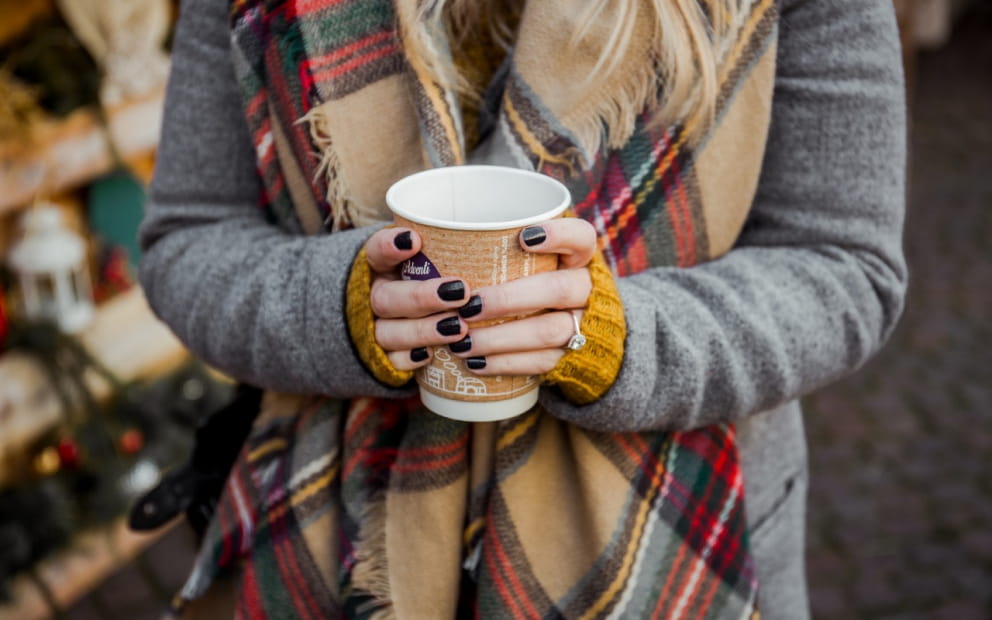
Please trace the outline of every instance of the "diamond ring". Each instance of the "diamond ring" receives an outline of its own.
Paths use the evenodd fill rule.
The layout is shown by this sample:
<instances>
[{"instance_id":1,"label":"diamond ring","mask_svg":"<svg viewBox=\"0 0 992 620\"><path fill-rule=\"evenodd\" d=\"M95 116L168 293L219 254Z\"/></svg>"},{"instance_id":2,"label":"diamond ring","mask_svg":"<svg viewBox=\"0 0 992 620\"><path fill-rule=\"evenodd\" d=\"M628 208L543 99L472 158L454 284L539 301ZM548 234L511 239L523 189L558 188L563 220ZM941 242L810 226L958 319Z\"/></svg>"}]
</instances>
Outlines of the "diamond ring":
<instances>
[{"instance_id":1,"label":"diamond ring","mask_svg":"<svg viewBox=\"0 0 992 620\"><path fill-rule=\"evenodd\" d=\"M580 332L580 321L577 311L571 311L575 331L565 346L565 348L572 351L576 351L582 349L585 345L587 341L587 337Z\"/></svg>"}]
</instances>

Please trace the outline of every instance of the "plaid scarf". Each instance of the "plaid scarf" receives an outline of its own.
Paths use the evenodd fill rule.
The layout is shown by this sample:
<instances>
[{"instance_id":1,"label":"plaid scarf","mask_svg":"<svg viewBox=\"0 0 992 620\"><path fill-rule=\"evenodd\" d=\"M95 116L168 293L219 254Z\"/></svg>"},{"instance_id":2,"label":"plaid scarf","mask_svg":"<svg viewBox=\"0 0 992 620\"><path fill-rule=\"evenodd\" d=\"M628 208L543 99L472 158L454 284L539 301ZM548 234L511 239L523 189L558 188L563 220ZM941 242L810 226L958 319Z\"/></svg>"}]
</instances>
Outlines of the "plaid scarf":
<instances>
[{"instance_id":1,"label":"plaid scarf","mask_svg":"<svg viewBox=\"0 0 992 620\"><path fill-rule=\"evenodd\" d=\"M237 618L397 617L401 618L506 617L587 618L605 617L740 618L756 616L756 577L748 549L742 479L732 426L720 425L687 432L602 434L561 422L540 408L500 423L468 424L441 418L424 410L418 400L334 399L269 393L227 484L180 603L201 597L225 571L238 579ZM659 129L647 121L655 91L635 87L642 81L653 85L650 36L640 31L608 84L577 103L569 93L596 59L564 53L580 0L528 1L522 11L494 130L508 137L517 163L564 180L573 192L576 212L597 227L604 255L620 276L659 266L687 267L719 256L732 246L753 200L768 126L774 68L777 16L773 0L748 0L721 69L717 117L690 142L688 121ZM468 146L463 100L430 77L437 62L465 62L465 50L451 50L443 33L419 32L416 0L236 0L231 7L233 52L264 189L263 207L274 221L290 231L313 234L389 218L382 197L392 181L421 168L462 163Z\"/></svg>"}]
</instances>

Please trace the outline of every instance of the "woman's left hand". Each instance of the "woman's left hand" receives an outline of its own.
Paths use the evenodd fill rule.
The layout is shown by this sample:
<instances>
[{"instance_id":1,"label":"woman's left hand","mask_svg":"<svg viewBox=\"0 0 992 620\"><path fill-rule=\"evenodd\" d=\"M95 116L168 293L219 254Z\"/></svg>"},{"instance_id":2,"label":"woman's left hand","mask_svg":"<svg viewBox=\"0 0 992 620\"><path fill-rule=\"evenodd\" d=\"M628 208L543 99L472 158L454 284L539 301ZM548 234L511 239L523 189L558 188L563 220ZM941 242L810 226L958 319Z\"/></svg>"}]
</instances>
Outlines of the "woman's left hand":
<instances>
[{"instance_id":1,"label":"woman's left hand","mask_svg":"<svg viewBox=\"0 0 992 620\"><path fill-rule=\"evenodd\" d=\"M582 309L586 307L592 286L587 266L595 254L597 235L592 225L580 218L560 218L523 230L518 241L526 252L559 254L559 267L557 271L541 273L497 285L477 289L459 313L468 324L469 335L459 342L448 345L454 355L467 359L469 368L479 375L539 375L551 371L566 351L565 346L576 332L575 319L581 321ZM532 316L486 327L474 327L475 322L526 315Z\"/></svg>"}]
</instances>

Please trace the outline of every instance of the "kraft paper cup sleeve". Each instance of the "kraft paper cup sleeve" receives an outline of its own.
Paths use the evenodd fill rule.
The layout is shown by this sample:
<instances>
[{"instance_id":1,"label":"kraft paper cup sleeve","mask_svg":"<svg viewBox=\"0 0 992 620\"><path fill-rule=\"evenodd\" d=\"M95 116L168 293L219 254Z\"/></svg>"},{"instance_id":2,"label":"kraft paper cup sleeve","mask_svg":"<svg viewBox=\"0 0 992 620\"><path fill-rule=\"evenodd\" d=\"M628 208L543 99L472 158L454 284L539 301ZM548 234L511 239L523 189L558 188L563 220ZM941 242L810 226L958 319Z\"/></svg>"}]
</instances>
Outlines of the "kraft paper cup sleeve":
<instances>
[{"instance_id":1,"label":"kraft paper cup sleeve","mask_svg":"<svg viewBox=\"0 0 992 620\"><path fill-rule=\"evenodd\" d=\"M556 269L558 255L526 252L519 245L519 235L522 228L560 216L570 203L567 190L553 179L534 173L496 167L463 166L455 168L436 169L413 176L417 196L431 213L427 216L418 216L416 200L404 201L404 195L396 190L412 176L399 182L386 194L397 225L414 229L422 238L422 250L400 268L404 278L422 280L450 276L462 278L472 290ZM415 373L424 404L435 413L462 420L487 421L502 419L523 413L536 403L539 377L503 376L479 376L469 370L462 359L452 354L446 346L435 347L432 362ZM499 182L489 186L489 191L498 192L523 178L534 186L533 193L538 196L529 212L517 203L513 214L516 220L500 221L498 213L482 213L486 204L476 209L474 222L451 222L438 217L447 213L430 200L435 194L443 199L452 194L445 184L447 177L454 177L466 187L484 192L485 183L473 183L472 178L475 173L491 181L495 176ZM520 190L514 200L526 200L529 192ZM469 326L480 327L490 323L472 321ZM431 185L435 182L442 184L440 189ZM456 192L450 200L458 202Z\"/></svg>"}]
</instances>

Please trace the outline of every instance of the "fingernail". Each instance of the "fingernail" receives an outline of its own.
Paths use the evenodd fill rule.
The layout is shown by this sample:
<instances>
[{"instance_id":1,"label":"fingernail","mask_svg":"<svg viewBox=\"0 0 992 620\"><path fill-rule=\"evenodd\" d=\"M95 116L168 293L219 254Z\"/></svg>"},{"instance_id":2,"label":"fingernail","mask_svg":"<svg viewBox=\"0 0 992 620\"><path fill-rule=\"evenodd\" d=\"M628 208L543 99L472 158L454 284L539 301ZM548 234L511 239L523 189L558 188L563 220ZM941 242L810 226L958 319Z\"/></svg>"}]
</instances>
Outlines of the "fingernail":
<instances>
[{"instance_id":1,"label":"fingernail","mask_svg":"<svg viewBox=\"0 0 992 620\"><path fill-rule=\"evenodd\" d=\"M412 249L412 237L410 231L406 231L399 234L394 237L394 244L397 249L402 250L408 250Z\"/></svg>"},{"instance_id":2,"label":"fingernail","mask_svg":"<svg viewBox=\"0 0 992 620\"><path fill-rule=\"evenodd\" d=\"M545 241L547 236L545 230L541 227L536 226L525 228L522 232L522 237L524 244L530 247L537 245Z\"/></svg>"},{"instance_id":3,"label":"fingernail","mask_svg":"<svg viewBox=\"0 0 992 620\"><path fill-rule=\"evenodd\" d=\"M463 353L468 351L472 346L472 341L470 335L466 335L462 340L452 343L448 345L450 350L455 353Z\"/></svg>"},{"instance_id":4,"label":"fingernail","mask_svg":"<svg viewBox=\"0 0 992 620\"><path fill-rule=\"evenodd\" d=\"M429 354L426 347L419 347L421 348L416 348L410 351L410 357L413 362L420 362L428 358Z\"/></svg>"},{"instance_id":5,"label":"fingernail","mask_svg":"<svg viewBox=\"0 0 992 620\"><path fill-rule=\"evenodd\" d=\"M445 301L456 301L464 298L465 294L465 284L461 281L452 281L441 284L438 288L437 293L440 298Z\"/></svg>"},{"instance_id":6,"label":"fingernail","mask_svg":"<svg viewBox=\"0 0 992 620\"><path fill-rule=\"evenodd\" d=\"M479 314L482 310L482 301L480 295L473 295L466 304L458 309L458 314L463 318L468 318Z\"/></svg>"},{"instance_id":7,"label":"fingernail","mask_svg":"<svg viewBox=\"0 0 992 620\"><path fill-rule=\"evenodd\" d=\"M436 326L437 331L442 335L447 336L458 334L461 330L461 324L458 317L448 317L438 322Z\"/></svg>"},{"instance_id":8,"label":"fingernail","mask_svg":"<svg viewBox=\"0 0 992 620\"><path fill-rule=\"evenodd\" d=\"M486 367L486 361L485 357L471 357L466 360L466 364L469 369L474 370L478 370L482 369Z\"/></svg>"}]
</instances>

